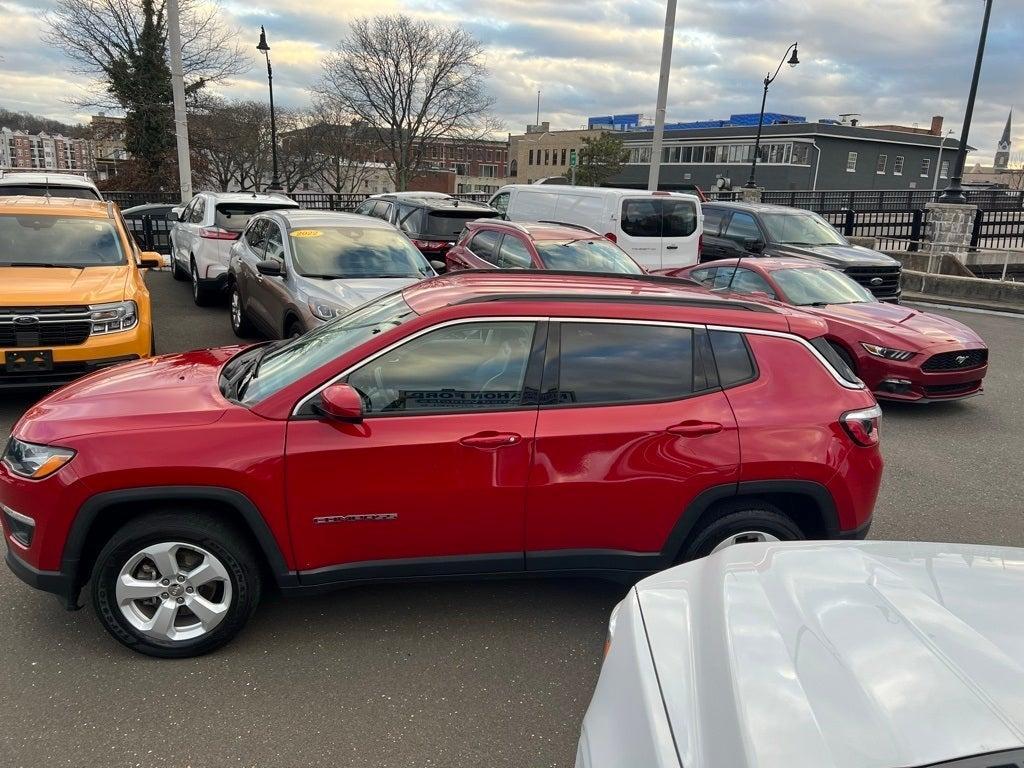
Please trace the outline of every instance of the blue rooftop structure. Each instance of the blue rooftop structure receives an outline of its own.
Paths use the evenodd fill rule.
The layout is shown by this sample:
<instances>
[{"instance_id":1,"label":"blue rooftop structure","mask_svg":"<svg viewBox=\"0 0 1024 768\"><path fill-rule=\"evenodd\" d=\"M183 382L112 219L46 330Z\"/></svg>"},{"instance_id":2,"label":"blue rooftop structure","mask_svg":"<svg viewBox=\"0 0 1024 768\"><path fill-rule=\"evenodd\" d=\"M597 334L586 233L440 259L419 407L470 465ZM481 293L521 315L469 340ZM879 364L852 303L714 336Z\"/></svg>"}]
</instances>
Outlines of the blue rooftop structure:
<instances>
[{"instance_id":1,"label":"blue rooftop structure","mask_svg":"<svg viewBox=\"0 0 1024 768\"><path fill-rule=\"evenodd\" d=\"M736 126L757 126L760 113L741 113L730 115L728 119L724 119L669 123L665 124L665 130L680 130L718 128ZM653 130L653 125L639 125L639 114L603 116L588 118L588 128L607 127L618 130ZM764 125L795 123L807 123L805 116L766 112L764 116Z\"/></svg>"}]
</instances>

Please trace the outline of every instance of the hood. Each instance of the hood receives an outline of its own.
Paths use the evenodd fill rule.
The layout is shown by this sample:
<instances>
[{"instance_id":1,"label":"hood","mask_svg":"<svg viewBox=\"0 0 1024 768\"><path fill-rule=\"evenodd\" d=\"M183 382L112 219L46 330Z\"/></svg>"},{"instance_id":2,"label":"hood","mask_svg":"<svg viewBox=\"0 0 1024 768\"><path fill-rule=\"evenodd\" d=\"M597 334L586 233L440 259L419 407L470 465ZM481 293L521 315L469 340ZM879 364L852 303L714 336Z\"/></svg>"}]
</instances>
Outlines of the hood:
<instances>
[{"instance_id":1,"label":"hood","mask_svg":"<svg viewBox=\"0 0 1024 768\"><path fill-rule=\"evenodd\" d=\"M831 321L847 322L861 328L869 328L887 339L877 339L892 344L901 344L912 352L937 344L958 343L974 347L985 346L980 336L969 327L953 319L886 302L864 302L862 303L829 305L825 307L798 307L803 311ZM873 338L864 338L863 341L872 342Z\"/></svg>"},{"instance_id":2,"label":"hood","mask_svg":"<svg viewBox=\"0 0 1024 768\"><path fill-rule=\"evenodd\" d=\"M126 282L129 275L129 267L125 265L115 266L98 266L82 268L0 267L0 305L32 306L85 305L124 300Z\"/></svg>"},{"instance_id":3,"label":"hood","mask_svg":"<svg viewBox=\"0 0 1024 768\"><path fill-rule=\"evenodd\" d=\"M794 768L899 768L927 765L966 756L1024 746L1024 549L892 542L808 543L743 544L643 580L636 589L681 763L688 768Z\"/></svg>"},{"instance_id":4,"label":"hood","mask_svg":"<svg viewBox=\"0 0 1024 768\"><path fill-rule=\"evenodd\" d=\"M219 393L218 378L221 365L244 347L237 346L217 349L199 350L183 354L157 357L119 365L82 378L46 397L29 410L13 430L14 435L29 442L56 443L70 437L99 432L113 432L143 428L168 428L212 423L222 416L228 403Z\"/></svg>"},{"instance_id":5,"label":"hood","mask_svg":"<svg viewBox=\"0 0 1024 768\"><path fill-rule=\"evenodd\" d=\"M344 309L357 307L377 297L406 287L418 281L418 278L383 278L322 280L313 278L302 278L305 292L310 299L325 300Z\"/></svg>"},{"instance_id":6,"label":"hood","mask_svg":"<svg viewBox=\"0 0 1024 768\"><path fill-rule=\"evenodd\" d=\"M900 262L891 257L879 252L859 246L798 246L778 244L770 244L770 255L780 257L812 258L829 265L842 269L853 266L899 266Z\"/></svg>"}]
</instances>

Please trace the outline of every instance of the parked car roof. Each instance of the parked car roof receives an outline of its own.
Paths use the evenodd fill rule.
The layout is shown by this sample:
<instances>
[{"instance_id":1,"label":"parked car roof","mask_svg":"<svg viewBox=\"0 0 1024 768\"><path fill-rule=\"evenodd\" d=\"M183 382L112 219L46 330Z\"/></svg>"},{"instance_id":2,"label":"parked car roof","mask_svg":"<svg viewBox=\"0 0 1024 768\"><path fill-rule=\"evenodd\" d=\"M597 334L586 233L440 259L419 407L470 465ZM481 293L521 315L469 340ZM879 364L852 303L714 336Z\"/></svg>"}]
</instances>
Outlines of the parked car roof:
<instances>
[{"instance_id":1,"label":"parked car roof","mask_svg":"<svg viewBox=\"0 0 1024 768\"><path fill-rule=\"evenodd\" d=\"M76 216L86 218L110 218L112 209L112 204L106 201L75 198L65 198L53 196L26 196L0 197L0 212L9 212L39 214L57 216Z\"/></svg>"},{"instance_id":2,"label":"parked car roof","mask_svg":"<svg viewBox=\"0 0 1024 768\"><path fill-rule=\"evenodd\" d=\"M396 199L404 203L426 209L442 211L469 211L492 212L496 210L484 203L460 200L456 198L448 197L443 198L435 197L427 198L408 197ZM386 195L383 199L388 199Z\"/></svg>"},{"instance_id":3,"label":"parked car roof","mask_svg":"<svg viewBox=\"0 0 1024 768\"><path fill-rule=\"evenodd\" d=\"M280 203L283 206L298 207L298 203L283 194L277 193L233 192L223 192L206 191L198 193L213 196L219 202L235 202L239 203L252 202L267 202L271 201Z\"/></svg>"},{"instance_id":4,"label":"parked car roof","mask_svg":"<svg viewBox=\"0 0 1024 768\"><path fill-rule=\"evenodd\" d=\"M514 222L492 218L487 218L467 222L467 228L477 228L484 227L524 233L534 240L595 239L603 239L603 236L582 226L552 222Z\"/></svg>"},{"instance_id":5,"label":"parked car roof","mask_svg":"<svg viewBox=\"0 0 1024 768\"><path fill-rule=\"evenodd\" d=\"M710 200L703 205L705 210L717 208L721 208L731 210L739 210L757 213L777 213L797 215L809 215L815 213L812 211L788 206L765 203L720 201Z\"/></svg>"},{"instance_id":6,"label":"parked car roof","mask_svg":"<svg viewBox=\"0 0 1024 768\"><path fill-rule=\"evenodd\" d=\"M854 543L743 544L662 572L640 582L636 590L666 712L682 764L688 768L827 766L870 768L935 765L958 758L1021 748L1024 729L1024 549L970 545L871 541ZM972 767L1009 763L992 755L989 762L971 762Z\"/></svg>"},{"instance_id":7,"label":"parked car roof","mask_svg":"<svg viewBox=\"0 0 1024 768\"><path fill-rule=\"evenodd\" d=\"M393 226L386 221L363 215L346 212L322 211L294 208L268 210L265 214L275 216L284 220L289 228L309 228L319 226L348 226L364 228L376 228L394 230Z\"/></svg>"},{"instance_id":8,"label":"parked car roof","mask_svg":"<svg viewBox=\"0 0 1024 768\"><path fill-rule=\"evenodd\" d=\"M182 204L179 203L146 203L122 209L122 215L127 216L131 214L143 214L150 211L157 210L169 210Z\"/></svg>"},{"instance_id":9,"label":"parked car roof","mask_svg":"<svg viewBox=\"0 0 1024 768\"><path fill-rule=\"evenodd\" d=\"M390 198L399 199L455 199L453 195L446 193L434 191L403 191L399 192L391 192L379 193L368 196L374 199Z\"/></svg>"},{"instance_id":10,"label":"parked car roof","mask_svg":"<svg viewBox=\"0 0 1024 768\"><path fill-rule=\"evenodd\" d=\"M831 265L818 261L793 257L761 257L752 256L739 259L734 258L722 259L702 263L692 268L691 272L701 268L716 267L730 267L738 265L768 272L784 269L833 269L840 271Z\"/></svg>"},{"instance_id":11,"label":"parked car roof","mask_svg":"<svg viewBox=\"0 0 1024 768\"><path fill-rule=\"evenodd\" d=\"M16 185L43 185L50 184L58 186L71 186L92 189L96 189L95 183L86 177L73 174L59 173L47 173L17 172L0 175L0 186L7 184Z\"/></svg>"}]
</instances>

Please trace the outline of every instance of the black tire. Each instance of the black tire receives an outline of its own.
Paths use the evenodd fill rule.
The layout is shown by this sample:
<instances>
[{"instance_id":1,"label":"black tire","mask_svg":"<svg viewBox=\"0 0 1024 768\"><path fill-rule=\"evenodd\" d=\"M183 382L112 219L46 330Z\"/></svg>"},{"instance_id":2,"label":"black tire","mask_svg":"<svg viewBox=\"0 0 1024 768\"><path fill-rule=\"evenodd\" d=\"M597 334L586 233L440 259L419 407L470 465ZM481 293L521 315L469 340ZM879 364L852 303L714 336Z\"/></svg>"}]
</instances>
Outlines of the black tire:
<instances>
[{"instance_id":1,"label":"black tire","mask_svg":"<svg viewBox=\"0 0 1024 768\"><path fill-rule=\"evenodd\" d=\"M253 613L260 600L262 586L259 563L250 545L236 528L212 516L199 513L158 512L133 519L115 533L98 555L92 574L92 594L95 611L107 631L122 644L140 653L161 658L181 658L201 655L212 651L230 641L244 626ZM201 547L218 559L230 576L231 596L227 612L217 625L205 634L193 639L160 641L144 634L130 624L117 603L115 590L122 567L143 548L163 542L180 542Z\"/></svg>"},{"instance_id":2,"label":"black tire","mask_svg":"<svg viewBox=\"0 0 1024 768\"><path fill-rule=\"evenodd\" d=\"M194 259L190 264L190 277L192 285L192 293L194 302L197 306L206 307L213 305L216 300L216 292L207 287L199 280L197 268Z\"/></svg>"},{"instance_id":3,"label":"black tire","mask_svg":"<svg viewBox=\"0 0 1024 768\"><path fill-rule=\"evenodd\" d=\"M251 338L256 334L255 329L251 321L247 316L244 310L240 289L237 282L232 281L229 291L229 316L233 332L238 338L247 339Z\"/></svg>"},{"instance_id":4,"label":"black tire","mask_svg":"<svg viewBox=\"0 0 1024 768\"><path fill-rule=\"evenodd\" d=\"M173 253L173 247L172 250L171 262L172 272L172 276L175 281L185 281L189 279L189 274L181 268Z\"/></svg>"},{"instance_id":5,"label":"black tire","mask_svg":"<svg viewBox=\"0 0 1024 768\"><path fill-rule=\"evenodd\" d=\"M706 556L729 537L744 532L750 531L768 534L782 541L804 540L806 536L794 521L773 505L756 499L735 501L721 506L711 513L711 519L691 535L680 556L679 561L686 561Z\"/></svg>"},{"instance_id":6,"label":"black tire","mask_svg":"<svg viewBox=\"0 0 1024 768\"><path fill-rule=\"evenodd\" d=\"M292 319L287 323L284 338L289 338L287 339L295 338L304 334L305 330L298 320Z\"/></svg>"}]
</instances>

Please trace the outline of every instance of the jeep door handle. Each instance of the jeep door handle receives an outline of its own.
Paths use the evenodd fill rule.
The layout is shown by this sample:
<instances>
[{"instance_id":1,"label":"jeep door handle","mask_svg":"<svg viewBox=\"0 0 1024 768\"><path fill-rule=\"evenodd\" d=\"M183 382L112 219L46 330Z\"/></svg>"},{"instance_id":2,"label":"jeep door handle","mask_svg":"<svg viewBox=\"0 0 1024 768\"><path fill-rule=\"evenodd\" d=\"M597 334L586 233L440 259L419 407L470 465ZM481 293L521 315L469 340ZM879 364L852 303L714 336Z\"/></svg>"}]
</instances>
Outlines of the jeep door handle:
<instances>
[{"instance_id":1,"label":"jeep door handle","mask_svg":"<svg viewBox=\"0 0 1024 768\"><path fill-rule=\"evenodd\" d=\"M723 426L718 423L693 420L688 420L667 428L666 432L674 435L688 437L695 437L719 433L723 430Z\"/></svg>"},{"instance_id":2,"label":"jeep door handle","mask_svg":"<svg viewBox=\"0 0 1024 768\"><path fill-rule=\"evenodd\" d=\"M486 431L461 438L459 442L465 446L483 450L494 449L518 444L522 439L521 435L515 433L505 432L502 433L490 431Z\"/></svg>"}]
</instances>

